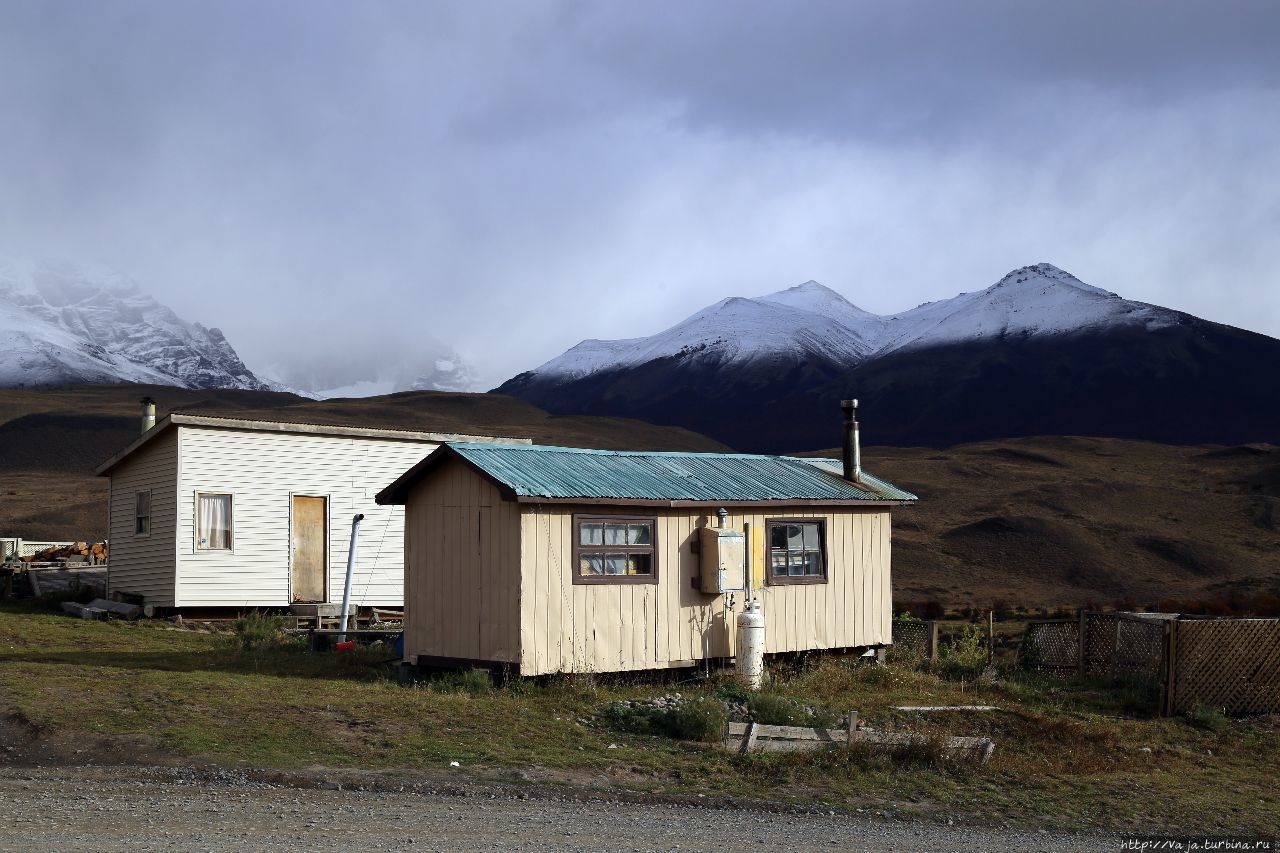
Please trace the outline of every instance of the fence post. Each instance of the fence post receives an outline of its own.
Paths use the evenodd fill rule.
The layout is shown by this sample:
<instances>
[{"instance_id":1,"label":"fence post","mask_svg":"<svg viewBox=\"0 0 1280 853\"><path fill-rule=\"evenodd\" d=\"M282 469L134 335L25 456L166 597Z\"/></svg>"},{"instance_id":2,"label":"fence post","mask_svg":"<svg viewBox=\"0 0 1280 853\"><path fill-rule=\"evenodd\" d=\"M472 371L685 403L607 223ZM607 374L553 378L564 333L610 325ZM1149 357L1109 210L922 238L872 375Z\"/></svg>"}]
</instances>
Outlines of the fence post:
<instances>
[{"instance_id":1,"label":"fence post","mask_svg":"<svg viewBox=\"0 0 1280 853\"><path fill-rule=\"evenodd\" d=\"M988 610L987 636L988 644L988 662L990 663L994 657L994 640L993 617L993 610Z\"/></svg>"},{"instance_id":2,"label":"fence post","mask_svg":"<svg viewBox=\"0 0 1280 853\"><path fill-rule=\"evenodd\" d=\"M1079 612L1078 645L1078 650L1077 671L1078 677L1083 678L1085 674L1087 623L1087 615L1085 609L1081 608Z\"/></svg>"},{"instance_id":3,"label":"fence post","mask_svg":"<svg viewBox=\"0 0 1280 853\"><path fill-rule=\"evenodd\" d=\"M939 620L931 620L930 625L930 633L928 647L928 659L931 661L936 661L938 656Z\"/></svg>"},{"instance_id":4,"label":"fence post","mask_svg":"<svg viewBox=\"0 0 1280 853\"><path fill-rule=\"evenodd\" d=\"M1176 703L1176 653L1179 624L1176 618L1167 621L1164 639L1165 661L1165 670L1162 687L1163 716L1173 716Z\"/></svg>"}]
</instances>

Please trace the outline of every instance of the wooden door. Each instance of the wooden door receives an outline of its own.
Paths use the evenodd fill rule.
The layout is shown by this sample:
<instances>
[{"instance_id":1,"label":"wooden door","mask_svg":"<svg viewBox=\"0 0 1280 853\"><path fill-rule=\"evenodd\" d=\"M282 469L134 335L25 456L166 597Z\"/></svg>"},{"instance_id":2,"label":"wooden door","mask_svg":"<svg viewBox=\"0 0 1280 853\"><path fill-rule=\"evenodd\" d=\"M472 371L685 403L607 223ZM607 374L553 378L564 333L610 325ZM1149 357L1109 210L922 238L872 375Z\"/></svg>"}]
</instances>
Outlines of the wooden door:
<instances>
[{"instance_id":1,"label":"wooden door","mask_svg":"<svg viewBox=\"0 0 1280 853\"><path fill-rule=\"evenodd\" d=\"M327 499L323 497L293 496L292 525L291 586L293 602L321 603L326 601L327 551Z\"/></svg>"}]
</instances>

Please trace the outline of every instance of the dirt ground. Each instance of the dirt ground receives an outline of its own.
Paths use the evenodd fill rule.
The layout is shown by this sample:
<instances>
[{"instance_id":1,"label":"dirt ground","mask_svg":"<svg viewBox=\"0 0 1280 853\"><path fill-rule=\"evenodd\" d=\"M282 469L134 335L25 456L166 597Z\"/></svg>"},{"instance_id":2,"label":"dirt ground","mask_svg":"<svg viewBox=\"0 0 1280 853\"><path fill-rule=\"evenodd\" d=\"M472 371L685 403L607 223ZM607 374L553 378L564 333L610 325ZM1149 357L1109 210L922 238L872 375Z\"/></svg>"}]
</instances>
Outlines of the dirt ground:
<instances>
[{"instance_id":1,"label":"dirt ground","mask_svg":"<svg viewBox=\"0 0 1280 853\"><path fill-rule=\"evenodd\" d=\"M235 771L126 766L0 766L0 850L297 850L621 850L742 851L760 849L902 851L1056 851L1116 849L1116 838L1100 835L1074 836L1041 831L951 826L856 813L711 807L688 803L622 801L596 795L585 799L573 790L468 784L417 783L409 779L364 790L324 779L268 779Z\"/></svg>"}]
</instances>

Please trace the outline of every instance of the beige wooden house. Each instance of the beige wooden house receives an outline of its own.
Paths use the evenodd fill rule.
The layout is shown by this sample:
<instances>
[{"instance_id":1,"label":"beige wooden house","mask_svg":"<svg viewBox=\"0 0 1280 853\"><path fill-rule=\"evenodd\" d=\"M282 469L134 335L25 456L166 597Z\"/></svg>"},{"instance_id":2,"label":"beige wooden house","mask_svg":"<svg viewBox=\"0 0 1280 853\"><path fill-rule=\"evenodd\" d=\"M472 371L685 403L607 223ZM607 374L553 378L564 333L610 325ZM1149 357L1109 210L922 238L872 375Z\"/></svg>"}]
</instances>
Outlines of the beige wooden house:
<instances>
[{"instance_id":1,"label":"beige wooden house","mask_svg":"<svg viewBox=\"0 0 1280 853\"><path fill-rule=\"evenodd\" d=\"M352 588L355 606L400 607L403 601L403 511L374 503L375 492L446 441L460 436L422 432L260 421L173 413L148 428L132 443L98 468L96 474L110 478L108 593L155 608L278 608L296 604L321 605L341 602L353 515L364 512Z\"/></svg>"},{"instance_id":2,"label":"beige wooden house","mask_svg":"<svg viewBox=\"0 0 1280 853\"><path fill-rule=\"evenodd\" d=\"M767 653L878 647L891 643L890 509L916 500L915 496L865 474L846 480L840 461L756 455L604 451L542 446L448 442L376 496L380 504L405 504L405 661L422 665L491 664L529 675L563 672L601 672L691 666L702 660L734 657L734 617L749 597L746 589L706 592L701 528L719 525L719 510L727 512L725 531L741 536L749 556L742 584L763 604Z\"/></svg>"}]
</instances>

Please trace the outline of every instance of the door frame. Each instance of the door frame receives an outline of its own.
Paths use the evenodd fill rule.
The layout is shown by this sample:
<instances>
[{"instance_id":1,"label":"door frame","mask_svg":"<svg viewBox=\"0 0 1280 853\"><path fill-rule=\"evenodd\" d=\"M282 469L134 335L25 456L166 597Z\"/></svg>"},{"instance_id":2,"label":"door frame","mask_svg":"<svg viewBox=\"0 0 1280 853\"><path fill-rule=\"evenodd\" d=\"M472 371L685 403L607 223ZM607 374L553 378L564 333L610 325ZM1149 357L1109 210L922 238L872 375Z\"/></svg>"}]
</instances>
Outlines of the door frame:
<instances>
[{"instance_id":1,"label":"door frame","mask_svg":"<svg viewBox=\"0 0 1280 853\"><path fill-rule=\"evenodd\" d=\"M330 604L330 557L331 529L330 514L332 501L330 493L295 492L290 490L288 497L288 545L287 606L292 606L295 602L293 598L294 538L294 501L295 497L319 498L325 501L324 519L324 559L323 600L315 603L320 604Z\"/></svg>"}]
</instances>

